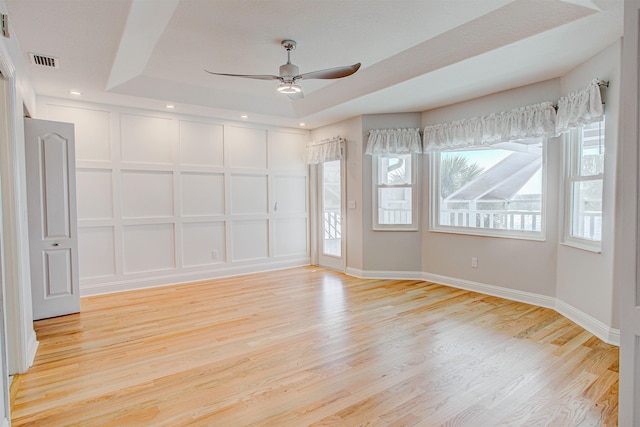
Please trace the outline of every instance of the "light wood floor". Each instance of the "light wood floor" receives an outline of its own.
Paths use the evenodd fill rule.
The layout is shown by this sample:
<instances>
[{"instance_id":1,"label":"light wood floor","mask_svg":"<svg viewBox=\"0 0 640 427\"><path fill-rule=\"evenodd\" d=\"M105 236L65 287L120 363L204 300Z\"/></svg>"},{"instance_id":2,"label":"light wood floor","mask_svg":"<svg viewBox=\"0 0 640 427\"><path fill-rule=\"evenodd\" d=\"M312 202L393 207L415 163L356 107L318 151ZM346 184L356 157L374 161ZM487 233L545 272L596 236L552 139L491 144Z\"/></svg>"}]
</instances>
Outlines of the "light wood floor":
<instances>
[{"instance_id":1,"label":"light wood floor","mask_svg":"<svg viewBox=\"0 0 640 427\"><path fill-rule=\"evenodd\" d=\"M307 267L254 275L87 298L82 299L82 313L34 323L40 344L34 367L17 379L13 388L12 425L81 426L247 426L258 425L283 426L332 425L357 426L613 426L617 425L618 351L551 310L420 281L361 280L314 267Z\"/></svg>"}]
</instances>

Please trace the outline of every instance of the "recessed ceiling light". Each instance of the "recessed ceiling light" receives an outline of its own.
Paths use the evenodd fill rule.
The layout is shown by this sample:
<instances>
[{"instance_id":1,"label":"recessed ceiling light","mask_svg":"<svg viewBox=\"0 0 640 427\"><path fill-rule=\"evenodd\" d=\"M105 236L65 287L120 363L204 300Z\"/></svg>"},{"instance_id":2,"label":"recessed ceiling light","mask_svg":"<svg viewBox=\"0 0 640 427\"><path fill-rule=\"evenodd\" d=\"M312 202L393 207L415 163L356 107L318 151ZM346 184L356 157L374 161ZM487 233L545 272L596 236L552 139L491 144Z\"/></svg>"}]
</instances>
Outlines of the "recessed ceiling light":
<instances>
[{"instance_id":1,"label":"recessed ceiling light","mask_svg":"<svg viewBox=\"0 0 640 427\"><path fill-rule=\"evenodd\" d=\"M82 95L82 92L75 90L70 90L69 92L71 95L80 96Z\"/></svg>"},{"instance_id":2,"label":"recessed ceiling light","mask_svg":"<svg viewBox=\"0 0 640 427\"><path fill-rule=\"evenodd\" d=\"M306 126L306 123L305 122L301 122L300 121L299 126Z\"/></svg>"},{"instance_id":3,"label":"recessed ceiling light","mask_svg":"<svg viewBox=\"0 0 640 427\"><path fill-rule=\"evenodd\" d=\"M246 114L242 114L240 117L244 119L247 119L248 117L248 115Z\"/></svg>"},{"instance_id":4,"label":"recessed ceiling light","mask_svg":"<svg viewBox=\"0 0 640 427\"><path fill-rule=\"evenodd\" d=\"M169 104L167 104L166 107L168 109L174 109L175 107L175 105Z\"/></svg>"}]
</instances>

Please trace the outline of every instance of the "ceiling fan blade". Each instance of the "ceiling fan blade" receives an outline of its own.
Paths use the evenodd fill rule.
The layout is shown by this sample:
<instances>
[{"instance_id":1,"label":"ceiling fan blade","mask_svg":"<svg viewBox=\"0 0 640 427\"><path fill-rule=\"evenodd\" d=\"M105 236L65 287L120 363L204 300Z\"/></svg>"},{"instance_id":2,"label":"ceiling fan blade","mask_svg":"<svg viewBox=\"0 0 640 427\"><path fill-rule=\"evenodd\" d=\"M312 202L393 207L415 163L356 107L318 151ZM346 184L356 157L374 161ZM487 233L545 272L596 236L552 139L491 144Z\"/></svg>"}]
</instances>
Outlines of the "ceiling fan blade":
<instances>
[{"instance_id":1,"label":"ceiling fan blade","mask_svg":"<svg viewBox=\"0 0 640 427\"><path fill-rule=\"evenodd\" d=\"M292 100L296 100L304 98L304 95L302 91L300 92L287 94L288 97Z\"/></svg>"},{"instance_id":2,"label":"ceiling fan blade","mask_svg":"<svg viewBox=\"0 0 640 427\"><path fill-rule=\"evenodd\" d=\"M306 73L300 75L295 77L295 79L335 79L349 76L355 73L360 68L361 64L358 63L350 66L346 66L338 67L322 70Z\"/></svg>"},{"instance_id":3,"label":"ceiling fan blade","mask_svg":"<svg viewBox=\"0 0 640 427\"><path fill-rule=\"evenodd\" d=\"M221 73L217 73L206 70L203 70L206 72L210 74L216 75L227 76L238 77L255 79L262 80L281 80L281 77L272 75L247 75L237 74Z\"/></svg>"}]
</instances>

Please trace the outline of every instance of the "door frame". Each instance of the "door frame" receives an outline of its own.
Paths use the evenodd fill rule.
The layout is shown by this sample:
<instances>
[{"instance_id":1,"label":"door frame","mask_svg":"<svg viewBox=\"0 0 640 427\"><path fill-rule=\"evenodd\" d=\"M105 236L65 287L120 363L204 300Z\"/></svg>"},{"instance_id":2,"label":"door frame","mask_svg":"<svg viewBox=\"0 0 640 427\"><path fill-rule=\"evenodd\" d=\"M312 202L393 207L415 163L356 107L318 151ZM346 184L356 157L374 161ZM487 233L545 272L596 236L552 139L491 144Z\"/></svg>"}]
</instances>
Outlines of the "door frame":
<instances>
[{"instance_id":1,"label":"door frame","mask_svg":"<svg viewBox=\"0 0 640 427\"><path fill-rule=\"evenodd\" d=\"M316 210L315 214L316 220L315 234L316 238L316 264L320 266L342 272L346 271L346 168L346 162L344 157L339 159L340 163L340 204L341 232L341 256L337 257L323 254L323 226L324 222L323 213L323 191L322 193L323 180L322 163L316 164Z\"/></svg>"},{"instance_id":2,"label":"door frame","mask_svg":"<svg viewBox=\"0 0 640 427\"><path fill-rule=\"evenodd\" d=\"M622 112L620 126L621 131L617 161L618 165L616 172L617 190L615 217L614 284L620 299L620 353L619 398L619 426L640 426L640 269L638 224L640 207L639 186L639 161L638 142L640 138L640 86L638 82L640 74L639 54L640 42L640 0L626 0L624 6L624 30L622 50L621 80L622 96L620 108Z\"/></svg>"},{"instance_id":3,"label":"door frame","mask_svg":"<svg viewBox=\"0 0 640 427\"><path fill-rule=\"evenodd\" d=\"M7 126L7 144L1 144L2 156L0 156L0 177L2 181L3 228L5 285L3 289L5 306L6 346L8 370L9 375L26 372L33 363L38 345L33 325L31 298L28 234L26 192L26 172L23 119L21 114L24 110L23 102L18 96L15 68L4 44L0 44L0 71L4 78L6 104L4 114Z\"/></svg>"}]
</instances>

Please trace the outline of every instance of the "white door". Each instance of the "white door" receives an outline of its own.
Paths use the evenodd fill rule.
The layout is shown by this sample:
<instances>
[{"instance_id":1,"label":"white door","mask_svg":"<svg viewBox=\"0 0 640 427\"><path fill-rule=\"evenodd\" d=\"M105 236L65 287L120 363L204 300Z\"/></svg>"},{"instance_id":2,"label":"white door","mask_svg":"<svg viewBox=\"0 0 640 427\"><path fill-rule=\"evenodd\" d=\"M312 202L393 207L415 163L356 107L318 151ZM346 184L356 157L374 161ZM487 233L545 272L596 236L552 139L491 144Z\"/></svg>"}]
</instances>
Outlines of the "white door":
<instances>
[{"instance_id":1,"label":"white door","mask_svg":"<svg viewBox=\"0 0 640 427\"><path fill-rule=\"evenodd\" d=\"M638 199L639 178L638 171L640 160L638 153L638 146L640 139L639 115L640 111L640 70L639 61L640 33L640 0L626 0L624 6L624 30L622 64L622 78L620 84L622 92L622 105L620 151L618 162L617 185L621 188L616 205L616 252L614 256L615 267L614 272L616 283L620 290L620 322L621 342L620 349L619 426L640 426L640 262L638 248L640 241L638 234Z\"/></svg>"},{"instance_id":2,"label":"white door","mask_svg":"<svg viewBox=\"0 0 640 427\"><path fill-rule=\"evenodd\" d=\"M34 320L79 312L80 308L77 251L77 223L75 186L74 124L30 119L25 119L25 131L28 213L33 312Z\"/></svg>"},{"instance_id":3,"label":"white door","mask_svg":"<svg viewBox=\"0 0 640 427\"><path fill-rule=\"evenodd\" d=\"M317 235L318 249L318 265L341 271L345 271L345 244L344 233L345 229L344 212L344 161L339 159L318 164L318 205L319 210Z\"/></svg>"}]
</instances>

